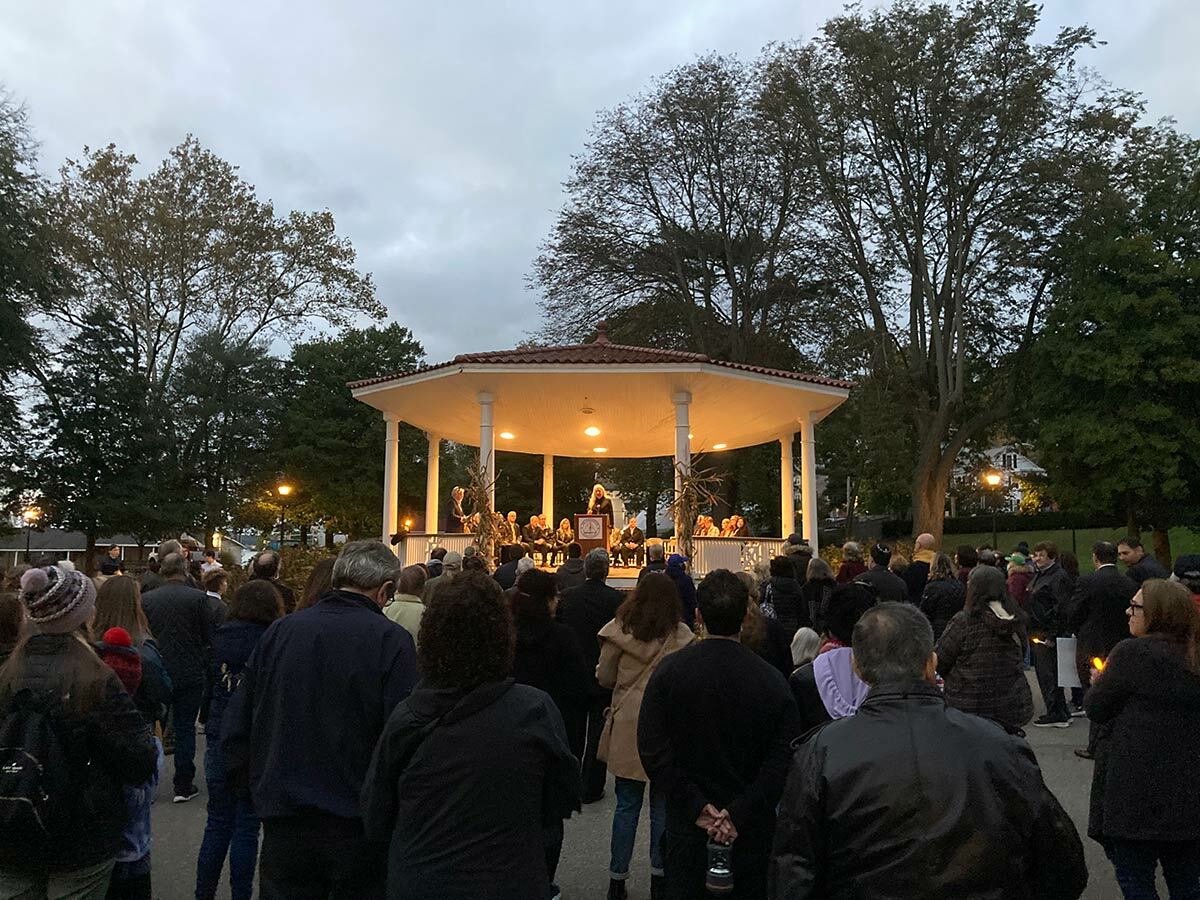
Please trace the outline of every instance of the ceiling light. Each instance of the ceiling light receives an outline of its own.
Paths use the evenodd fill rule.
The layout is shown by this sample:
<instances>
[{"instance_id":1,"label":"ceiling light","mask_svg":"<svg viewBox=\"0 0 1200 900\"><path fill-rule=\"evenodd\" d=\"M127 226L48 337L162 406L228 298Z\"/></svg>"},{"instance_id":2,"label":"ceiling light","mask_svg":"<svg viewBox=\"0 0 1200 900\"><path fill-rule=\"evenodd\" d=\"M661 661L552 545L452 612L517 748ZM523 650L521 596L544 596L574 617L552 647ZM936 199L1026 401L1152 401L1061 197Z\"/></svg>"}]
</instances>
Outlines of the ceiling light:
<instances>
[{"instance_id":1,"label":"ceiling light","mask_svg":"<svg viewBox=\"0 0 1200 900\"><path fill-rule=\"evenodd\" d=\"M504 431L499 434L499 438L506 440L513 440L515 436L512 432Z\"/></svg>"},{"instance_id":2,"label":"ceiling light","mask_svg":"<svg viewBox=\"0 0 1200 900\"><path fill-rule=\"evenodd\" d=\"M727 443L718 443L713 445L713 449L718 451L723 450L728 446Z\"/></svg>"},{"instance_id":3,"label":"ceiling light","mask_svg":"<svg viewBox=\"0 0 1200 900\"><path fill-rule=\"evenodd\" d=\"M584 434L590 437L595 437L600 435L601 431L598 427L594 426L590 426L584 430Z\"/></svg>"},{"instance_id":4,"label":"ceiling light","mask_svg":"<svg viewBox=\"0 0 1200 900\"><path fill-rule=\"evenodd\" d=\"M608 448L604 447L594 447L592 452L599 453L606 453Z\"/></svg>"}]
</instances>

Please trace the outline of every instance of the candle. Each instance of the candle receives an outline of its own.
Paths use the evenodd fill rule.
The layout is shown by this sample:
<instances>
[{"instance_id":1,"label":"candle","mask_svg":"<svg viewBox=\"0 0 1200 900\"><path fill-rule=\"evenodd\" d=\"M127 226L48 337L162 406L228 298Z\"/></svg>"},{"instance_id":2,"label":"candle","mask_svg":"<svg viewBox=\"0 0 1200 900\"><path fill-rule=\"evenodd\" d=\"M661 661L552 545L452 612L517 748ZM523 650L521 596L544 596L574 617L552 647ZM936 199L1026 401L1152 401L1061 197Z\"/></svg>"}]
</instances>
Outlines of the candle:
<instances>
[{"instance_id":1,"label":"candle","mask_svg":"<svg viewBox=\"0 0 1200 900\"><path fill-rule=\"evenodd\" d=\"M1105 660L1099 657L1094 657L1092 661L1093 668L1099 672L1103 672L1106 664Z\"/></svg>"}]
</instances>

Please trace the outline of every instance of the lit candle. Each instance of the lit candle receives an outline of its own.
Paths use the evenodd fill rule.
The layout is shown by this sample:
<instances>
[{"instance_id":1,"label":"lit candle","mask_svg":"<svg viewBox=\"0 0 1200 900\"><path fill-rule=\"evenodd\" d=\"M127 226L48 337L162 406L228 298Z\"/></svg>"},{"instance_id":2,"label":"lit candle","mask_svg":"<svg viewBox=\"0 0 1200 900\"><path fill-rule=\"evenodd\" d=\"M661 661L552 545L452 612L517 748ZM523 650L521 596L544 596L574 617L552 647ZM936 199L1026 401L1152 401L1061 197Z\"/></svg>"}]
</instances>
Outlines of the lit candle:
<instances>
[{"instance_id":1,"label":"lit candle","mask_svg":"<svg viewBox=\"0 0 1200 900\"><path fill-rule=\"evenodd\" d=\"M1106 665L1106 661L1099 657L1094 657L1092 661L1093 668L1099 672L1104 671Z\"/></svg>"}]
</instances>

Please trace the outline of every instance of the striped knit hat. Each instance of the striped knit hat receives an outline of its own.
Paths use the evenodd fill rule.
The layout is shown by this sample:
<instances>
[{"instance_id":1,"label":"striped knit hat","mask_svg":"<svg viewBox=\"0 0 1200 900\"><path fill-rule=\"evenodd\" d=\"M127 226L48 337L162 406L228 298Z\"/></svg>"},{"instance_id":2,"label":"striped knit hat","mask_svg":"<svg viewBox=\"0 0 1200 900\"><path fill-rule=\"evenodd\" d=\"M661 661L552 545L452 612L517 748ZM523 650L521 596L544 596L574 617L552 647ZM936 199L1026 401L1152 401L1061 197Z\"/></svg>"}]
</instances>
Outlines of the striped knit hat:
<instances>
[{"instance_id":1,"label":"striped knit hat","mask_svg":"<svg viewBox=\"0 0 1200 900\"><path fill-rule=\"evenodd\" d=\"M42 634L65 634L75 631L91 617L95 607L96 591L92 580L78 572L58 566L30 569L22 575L20 598L28 610L30 623Z\"/></svg>"}]
</instances>

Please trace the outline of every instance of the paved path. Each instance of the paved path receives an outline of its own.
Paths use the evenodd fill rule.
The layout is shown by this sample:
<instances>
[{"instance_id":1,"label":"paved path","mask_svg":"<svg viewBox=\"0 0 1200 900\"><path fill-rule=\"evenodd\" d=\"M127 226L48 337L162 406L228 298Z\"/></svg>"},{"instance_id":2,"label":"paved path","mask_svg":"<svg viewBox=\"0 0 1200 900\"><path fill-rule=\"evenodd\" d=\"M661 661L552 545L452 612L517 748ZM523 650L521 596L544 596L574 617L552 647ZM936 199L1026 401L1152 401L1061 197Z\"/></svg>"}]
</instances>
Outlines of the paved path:
<instances>
[{"instance_id":1,"label":"paved path","mask_svg":"<svg viewBox=\"0 0 1200 900\"><path fill-rule=\"evenodd\" d=\"M154 808L153 882L157 900L189 900L193 897L196 857L205 821L203 784L201 795L187 804L170 804L169 774L159 792L159 801ZM565 900L603 900L607 886L608 848L614 802L610 784L604 800L588 806L567 824L565 843L558 878ZM1031 740L1047 782L1074 820L1081 834L1085 834L1092 769L1092 764L1074 757L1073 749L1086 743L1086 719L1076 719L1069 729L1029 729ZM1099 846L1085 837L1084 842L1090 876L1086 900L1121 900L1110 866ZM632 900L645 900L649 897L648 820L644 809L629 887ZM227 882L217 897L228 900L229 894Z\"/></svg>"}]
</instances>

